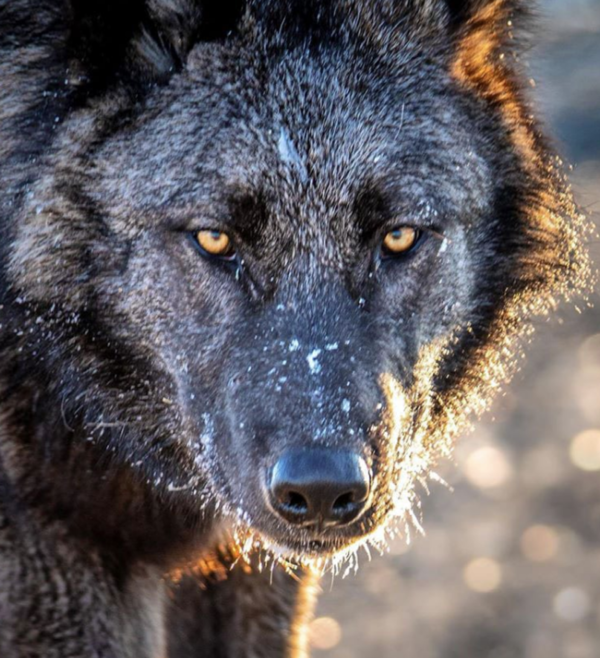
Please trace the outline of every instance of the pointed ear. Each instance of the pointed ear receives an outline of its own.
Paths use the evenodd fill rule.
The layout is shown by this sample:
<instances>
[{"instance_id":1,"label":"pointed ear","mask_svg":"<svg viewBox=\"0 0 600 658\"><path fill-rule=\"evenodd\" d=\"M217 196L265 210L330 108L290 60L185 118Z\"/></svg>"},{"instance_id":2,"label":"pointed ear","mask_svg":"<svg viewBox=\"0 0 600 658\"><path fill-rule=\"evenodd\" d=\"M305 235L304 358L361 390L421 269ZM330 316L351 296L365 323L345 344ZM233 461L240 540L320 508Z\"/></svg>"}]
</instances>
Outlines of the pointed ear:
<instances>
[{"instance_id":1,"label":"pointed ear","mask_svg":"<svg viewBox=\"0 0 600 658\"><path fill-rule=\"evenodd\" d=\"M518 87L516 72L518 72L517 57L529 13L523 0L444 0L449 14L452 36L455 43L455 55L453 61L453 72L456 78L466 83L477 86L483 91L492 95L492 90L498 93L500 89L509 86Z\"/></svg>"},{"instance_id":2,"label":"pointed ear","mask_svg":"<svg viewBox=\"0 0 600 658\"><path fill-rule=\"evenodd\" d=\"M160 77L174 68L177 60L183 53L199 22L201 0L99 0L69 0L71 18L70 23L69 53L70 58L94 87L101 88L116 76L129 73L134 76Z\"/></svg>"},{"instance_id":3,"label":"pointed ear","mask_svg":"<svg viewBox=\"0 0 600 658\"><path fill-rule=\"evenodd\" d=\"M525 3L521 0L443 0L449 16L451 28L456 32L464 32L477 25L481 26L485 25L493 29L508 21L525 13Z\"/></svg>"},{"instance_id":4,"label":"pointed ear","mask_svg":"<svg viewBox=\"0 0 600 658\"><path fill-rule=\"evenodd\" d=\"M63 24L68 35L64 54L71 72L76 77L86 82L86 87L99 89L108 84L123 61L133 35L147 15L143 0L132 0L126 3L120 3L114 0L71 0L66 2L63 18Z\"/></svg>"},{"instance_id":5,"label":"pointed ear","mask_svg":"<svg viewBox=\"0 0 600 658\"><path fill-rule=\"evenodd\" d=\"M540 162L540 142L527 100L523 92L526 79L521 68L518 55L522 45L521 40L529 13L522 0L444 0L453 11L454 51L451 58L451 73L456 82L463 88L471 91L476 97L489 103L502 115L504 125L511 134L516 151L521 154L524 162L531 164Z\"/></svg>"},{"instance_id":6,"label":"pointed ear","mask_svg":"<svg viewBox=\"0 0 600 658\"><path fill-rule=\"evenodd\" d=\"M133 80L158 80L167 78L182 65L189 51L196 42L217 40L225 37L237 26L244 4L242 0L70 0L72 14L71 37L72 52L76 60L80 62L86 74L94 83L107 81L116 76L128 76Z\"/></svg>"},{"instance_id":7,"label":"pointed ear","mask_svg":"<svg viewBox=\"0 0 600 658\"><path fill-rule=\"evenodd\" d=\"M163 43L178 57L182 59L194 43L220 40L225 38L234 31L238 24L247 0L146 0L149 13Z\"/></svg>"}]
</instances>

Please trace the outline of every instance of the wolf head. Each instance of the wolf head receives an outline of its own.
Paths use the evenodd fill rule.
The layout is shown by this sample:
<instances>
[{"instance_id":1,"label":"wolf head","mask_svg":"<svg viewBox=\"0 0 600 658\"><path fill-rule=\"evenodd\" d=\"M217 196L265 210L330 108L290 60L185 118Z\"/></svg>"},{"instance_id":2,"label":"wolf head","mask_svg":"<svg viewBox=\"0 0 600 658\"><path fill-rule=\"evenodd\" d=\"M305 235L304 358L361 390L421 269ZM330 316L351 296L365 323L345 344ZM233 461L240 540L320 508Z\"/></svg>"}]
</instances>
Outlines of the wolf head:
<instances>
[{"instance_id":1,"label":"wolf head","mask_svg":"<svg viewBox=\"0 0 600 658\"><path fill-rule=\"evenodd\" d=\"M379 541L411 512L417 489L472 415L481 411L515 366L516 347L531 330L531 318L554 307L556 300L587 284L590 269L582 243L585 227L523 97L513 32L523 18L521 4L510 0L321 2L282 1L229 3L221 10L194 0L148 0L123 13L114 3L46 3L38 18L45 38L10 51L16 112L2 119L4 174L10 184L3 263L4 380L31 391L36 372L47 390L37 412L45 429L27 450L76 463L72 454L93 454L96 473L117 471L174 513L193 517L207 509L290 556L303 557L335 553L367 538ZM26 131L32 124L39 133L32 147ZM28 3L15 2L15 14Z\"/></svg>"}]
</instances>

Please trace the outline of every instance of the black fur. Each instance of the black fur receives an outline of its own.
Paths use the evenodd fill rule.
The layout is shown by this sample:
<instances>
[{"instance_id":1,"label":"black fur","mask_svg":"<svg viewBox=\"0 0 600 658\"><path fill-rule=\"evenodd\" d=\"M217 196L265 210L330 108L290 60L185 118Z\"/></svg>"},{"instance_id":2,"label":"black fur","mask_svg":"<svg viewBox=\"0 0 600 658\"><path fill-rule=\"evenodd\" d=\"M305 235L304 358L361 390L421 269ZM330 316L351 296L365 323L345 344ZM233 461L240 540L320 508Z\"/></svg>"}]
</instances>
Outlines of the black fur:
<instances>
[{"instance_id":1,"label":"black fur","mask_svg":"<svg viewBox=\"0 0 600 658\"><path fill-rule=\"evenodd\" d=\"M380 546L404 524L417 500L414 483L427 478L434 461L451 453L454 438L511 375L534 318L590 285L590 268L584 244L587 229L525 97L520 67L514 56L528 12L517 0L224 1L134 0L126 3L73 0L0 0L0 181L0 544L0 656L254 656L305 655L311 573L324 565L337 569L363 541ZM266 474L285 449L313 446L354 451L368 464L373 484L369 506L356 522L321 534L287 524L273 512L264 494ZM240 257L227 263L205 257L193 238L200 229L219 229L232 235ZM418 248L401 258L385 259L380 248L386 232L407 224L421 230Z\"/></svg>"}]
</instances>

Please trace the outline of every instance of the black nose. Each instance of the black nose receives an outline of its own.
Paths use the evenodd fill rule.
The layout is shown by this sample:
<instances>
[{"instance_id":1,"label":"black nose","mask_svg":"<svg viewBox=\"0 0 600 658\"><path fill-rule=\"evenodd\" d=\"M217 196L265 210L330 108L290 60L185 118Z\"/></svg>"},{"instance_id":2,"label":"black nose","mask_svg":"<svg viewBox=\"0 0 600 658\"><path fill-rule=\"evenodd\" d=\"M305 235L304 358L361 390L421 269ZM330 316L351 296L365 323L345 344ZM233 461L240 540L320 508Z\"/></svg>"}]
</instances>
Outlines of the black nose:
<instances>
[{"instance_id":1,"label":"black nose","mask_svg":"<svg viewBox=\"0 0 600 658\"><path fill-rule=\"evenodd\" d=\"M367 465L361 457L351 452L315 448L290 450L284 453L272 469L269 487L271 505L280 516L290 523L305 526L314 525L322 527L347 524L355 520L365 508L369 493L370 483Z\"/></svg>"}]
</instances>

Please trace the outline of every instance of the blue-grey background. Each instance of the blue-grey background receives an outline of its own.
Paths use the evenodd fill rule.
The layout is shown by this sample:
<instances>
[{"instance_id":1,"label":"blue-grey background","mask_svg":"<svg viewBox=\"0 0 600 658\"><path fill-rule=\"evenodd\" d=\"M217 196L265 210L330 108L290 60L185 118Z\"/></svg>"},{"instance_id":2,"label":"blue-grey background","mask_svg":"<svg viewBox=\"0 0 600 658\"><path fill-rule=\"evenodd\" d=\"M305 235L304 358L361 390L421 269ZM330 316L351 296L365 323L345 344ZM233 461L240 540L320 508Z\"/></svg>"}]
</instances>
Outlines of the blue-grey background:
<instances>
[{"instance_id":1,"label":"blue-grey background","mask_svg":"<svg viewBox=\"0 0 600 658\"><path fill-rule=\"evenodd\" d=\"M374 556L370 563L363 554L358 574L330 584L326 578L311 635L315 656L338 658L600 658L600 296L596 295L596 308L580 314L573 308L563 308L560 319L542 325L524 368L495 408L457 448L454 464L444 464L439 471L455 491L435 485L424 505L425 537L415 537L409 548L398 542L385 557ZM525 55L532 79L532 94L567 160L574 165L572 180L578 201L592 213L600 210L600 0L543 0L539 3L541 18L536 47ZM600 243L591 245L596 261L600 261Z\"/></svg>"}]
</instances>

